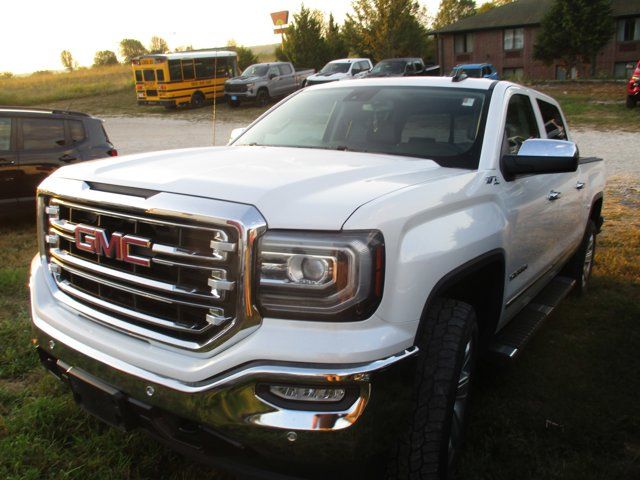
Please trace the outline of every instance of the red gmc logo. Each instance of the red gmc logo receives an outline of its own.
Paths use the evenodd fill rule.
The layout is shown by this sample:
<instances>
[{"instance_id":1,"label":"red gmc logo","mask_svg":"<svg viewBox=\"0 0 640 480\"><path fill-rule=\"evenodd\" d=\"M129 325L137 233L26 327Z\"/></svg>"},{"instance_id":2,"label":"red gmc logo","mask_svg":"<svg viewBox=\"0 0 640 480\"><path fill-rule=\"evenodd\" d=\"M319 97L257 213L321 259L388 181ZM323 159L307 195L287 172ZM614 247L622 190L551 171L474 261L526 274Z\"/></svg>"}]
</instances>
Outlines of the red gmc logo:
<instances>
[{"instance_id":1,"label":"red gmc logo","mask_svg":"<svg viewBox=\"0 0 640 480\"><path fill-rule=\"evenodd\" d=\"M145 267L150 267L151 261L149 258L142 257L132 254L132 246L137 246L147 248L151 247L151 240L133 235L124 235L115 231L109 238L107 233L104 229L81 224L77 224L75 231L75 244L78 249L84 251Z\"/></svg>"}]
</instances>

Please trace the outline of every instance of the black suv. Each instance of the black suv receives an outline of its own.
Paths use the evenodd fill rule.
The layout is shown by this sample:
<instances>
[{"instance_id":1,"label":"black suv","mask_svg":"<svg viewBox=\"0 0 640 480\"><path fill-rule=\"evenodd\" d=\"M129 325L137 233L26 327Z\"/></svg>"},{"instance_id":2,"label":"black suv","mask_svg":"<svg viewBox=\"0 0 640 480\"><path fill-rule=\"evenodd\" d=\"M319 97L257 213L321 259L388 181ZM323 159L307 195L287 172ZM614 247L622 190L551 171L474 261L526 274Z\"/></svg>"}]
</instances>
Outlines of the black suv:
<instances>
[{"instance_id":1,"label":"black suv","mask_svg":"<svg viewBox=\"0 0 640 480\"><path fill-rule=\"evenodd\" d=\"M425 65L422 59L418 57L406 57L404 58L392 58L382 60L375 65L366 75L367 78L374 77L391 77L410 76L425 75Z\"/></svg>"},{"instance_id":2,"label":"black suv","mask_svg":"<svg viewBox=\"0 0 640 480\"><path fill-rule=\"evenodd\" d=\"M22 107L8 107L0 106L0 214L10 213L23 208L33 208L36 189L41 181L59 167L72 163L111 156L116 156L117 152L109 140L100 120L83 113Z\"/></svg>"}]
</instances>

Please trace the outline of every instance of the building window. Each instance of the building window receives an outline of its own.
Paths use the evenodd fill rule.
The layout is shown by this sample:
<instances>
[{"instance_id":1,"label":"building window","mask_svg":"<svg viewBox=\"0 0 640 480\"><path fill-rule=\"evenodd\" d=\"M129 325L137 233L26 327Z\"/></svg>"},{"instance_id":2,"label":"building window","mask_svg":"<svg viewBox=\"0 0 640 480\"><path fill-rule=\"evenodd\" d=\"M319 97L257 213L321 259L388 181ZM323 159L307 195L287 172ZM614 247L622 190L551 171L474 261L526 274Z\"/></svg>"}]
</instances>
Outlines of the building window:
<instances>
[{"instance_id":1,"label":"building window","mask_svg":"<svg viewBox=\"0 0 640 480\"><path fill-rule=\"evenodd\" d=\"M640 41L640 16L635 18L631 18L623 19L618 21L617 35L617 39L619 42L636 41Z\"/></svg>"},{"instance_id":2,"label":"building window","mask_svg":"<svg viewBox=\"0 0 640 480\"><path fill-rule=\"evenodd\" d=\"M504 50L521 50L524 46L524 28L516 28L512 29L504 29Z\"/></svg>"},{"instance_id":3,"label":"building window","mask_svg":"<svg viewBox=\"0 0 640 480\"><path fill-rule=\"evenodd\" d=\"M524 71L523 67L516 67L514 68L503 68L503 76L505 79L514 80L521 80L524 76Z\"/></svg>"},{"instance_id":4,"label":"building window","mask_svg":"<svg viewBox=\"0 0 640 480\"><path fill-rule=\"evenodd\" d=\"M636 67L636 64L633 60L628 62L618 62L614 64L614 78L619 79L627 79L631 78Z\"/></svg>"},{"instance_id":5,"label":"building window","mask_svg":"<svg viewBox=\"0 0 640 480\"><path fill-rule=\"evenodd\" d=\"M454 50L455 54L460 54L469 53L473 52L473 34L457 34L454 38Z\"/></svg>"},{"instance_id":6,"label":"building window","mask_svg":"<svg viewBox=\"0 0 640 480\"><path fill-rule=\"evenodd\" d=\"M577 77L577 71L576 67L572 67L570 73L565 66L556 66L556 80L561 80L576 79Z\"/></svg>"}]
</instances>

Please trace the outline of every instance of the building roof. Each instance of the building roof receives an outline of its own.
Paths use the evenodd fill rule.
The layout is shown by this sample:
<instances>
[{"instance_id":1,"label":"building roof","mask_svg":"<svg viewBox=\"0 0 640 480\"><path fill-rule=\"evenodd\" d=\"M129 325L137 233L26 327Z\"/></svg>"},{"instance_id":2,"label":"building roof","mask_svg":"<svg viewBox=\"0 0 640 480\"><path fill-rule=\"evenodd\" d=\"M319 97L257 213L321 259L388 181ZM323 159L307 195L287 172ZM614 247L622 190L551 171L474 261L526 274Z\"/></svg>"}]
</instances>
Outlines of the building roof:
<instances>
[{"instance_id":1,"label":"building roof","mask_svg":"<svg viewBox=\"0 0 640 480\"><path fill-rule=\"evenodd\" d=\"M545 13L551 6L554 0L519 0L509 4L491 9L483 13L464 18L457 22L446 26L432 32L438 34L515 27L540 24ZM613 17L640 15L640 0L612 0Z\"/></svg>"}]
</instances>

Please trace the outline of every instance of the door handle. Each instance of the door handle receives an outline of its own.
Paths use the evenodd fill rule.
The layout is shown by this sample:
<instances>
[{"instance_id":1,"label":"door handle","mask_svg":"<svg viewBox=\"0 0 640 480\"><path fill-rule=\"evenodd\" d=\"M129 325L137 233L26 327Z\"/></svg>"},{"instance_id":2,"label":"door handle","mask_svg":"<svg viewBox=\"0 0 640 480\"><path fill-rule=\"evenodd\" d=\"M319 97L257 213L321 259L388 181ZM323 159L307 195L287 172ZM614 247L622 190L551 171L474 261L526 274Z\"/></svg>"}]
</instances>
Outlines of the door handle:
<instances>
[{"instance_id":1,"label":"door handle","mask_svg":"<svg viewBox=\"0 0 640 480\"><path fill-rule=\"evenodd\" d=\"M77 159L78 158L73 156L66 154L59 157L59 160L65 162L69 162L73 161Z\"/></svg>"},{"instance_id":2,"label":"door handle","mask_svg":"<svg viewBox=\"0 0 640 480\"><path fill-rule=\"evenodd\" d=\"M560 197L561 199L561 192L553 190L552 189L548 195L548 200L553 201L558 200Z\"/></svg>"},{"instance_id":3,"label":"door handle","mask_svg":"<svg viewBox=\"0 0 640 480\"><path fill-rule=\"evenodd\" d=\"M579 190L583 189L586 184L584 182L578 181L576 184L575 188L578 190Z\"/></svg>"}]
</instances>

